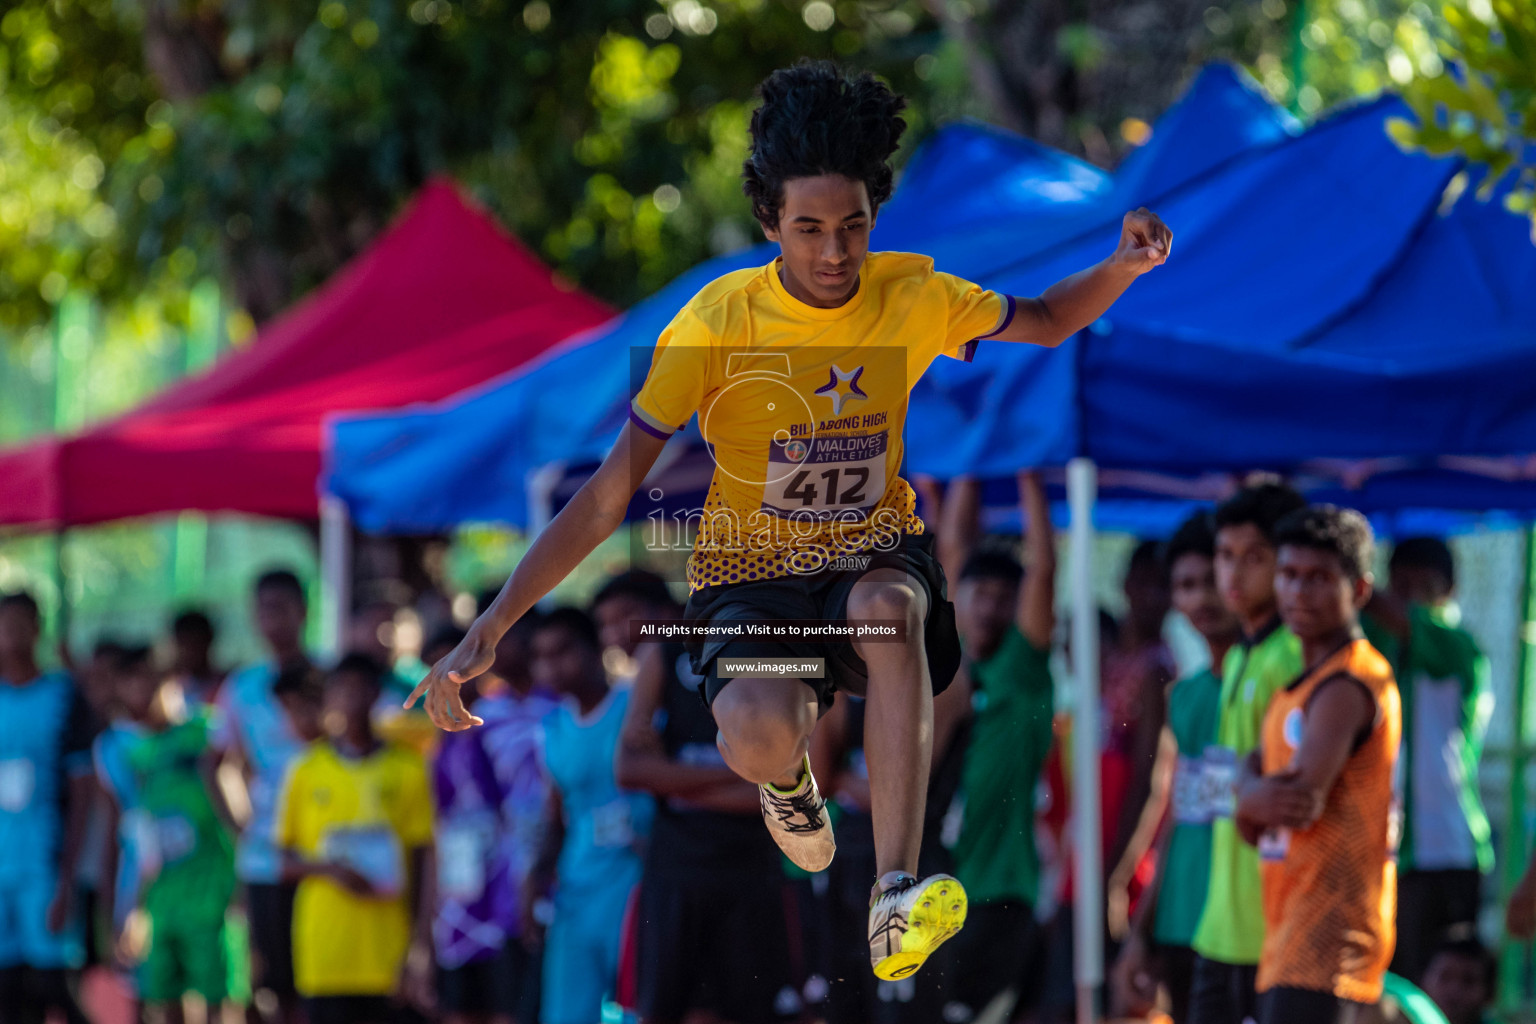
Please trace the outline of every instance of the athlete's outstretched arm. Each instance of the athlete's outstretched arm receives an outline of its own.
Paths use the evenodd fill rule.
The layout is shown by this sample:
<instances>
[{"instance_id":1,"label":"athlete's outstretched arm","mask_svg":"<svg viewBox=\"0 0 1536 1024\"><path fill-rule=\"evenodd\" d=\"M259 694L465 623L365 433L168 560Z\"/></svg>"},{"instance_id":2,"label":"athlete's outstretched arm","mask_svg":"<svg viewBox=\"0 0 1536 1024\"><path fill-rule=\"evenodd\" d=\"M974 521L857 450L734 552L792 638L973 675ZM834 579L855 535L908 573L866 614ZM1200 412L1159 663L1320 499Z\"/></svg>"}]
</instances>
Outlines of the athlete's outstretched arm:
<instances>
[{"instance_id":1,"label":"athlete's outstretched arm","mask_svg":"<svg viewBox=\"0 0 1536 1024\"><path fill-rule=\"evenodd\" d=\"M1172 232L1155 214L1143 207L1124 216L1120 241L1114 253L1103 261L1054 284L1037 298L1016 298L1016 313L1004 330L986 339L1028 343L1054 348L1102 316L1139 276L1164 263L1171 252Z\"/></svg>"},{"instance_id":2,"label":"athlete's outstretched arm","mask_svg":"<svg viewBox=\"0 0 1536 1024\"><path fill-rule=\"evenodd\" d=\"M464 640L432 669L404 702L407 709L425 694L425 708L435 725L449 731L460 731L484 723L465 708L458 692L463 683L484 673L493 663L496 645L513 623L563 580L593 549L621 525L629 502L667 443L637 428L632 421L626 422L615 445L596 472L536 538L491 606L475 621Z\"/></svg>"}]
</instances>

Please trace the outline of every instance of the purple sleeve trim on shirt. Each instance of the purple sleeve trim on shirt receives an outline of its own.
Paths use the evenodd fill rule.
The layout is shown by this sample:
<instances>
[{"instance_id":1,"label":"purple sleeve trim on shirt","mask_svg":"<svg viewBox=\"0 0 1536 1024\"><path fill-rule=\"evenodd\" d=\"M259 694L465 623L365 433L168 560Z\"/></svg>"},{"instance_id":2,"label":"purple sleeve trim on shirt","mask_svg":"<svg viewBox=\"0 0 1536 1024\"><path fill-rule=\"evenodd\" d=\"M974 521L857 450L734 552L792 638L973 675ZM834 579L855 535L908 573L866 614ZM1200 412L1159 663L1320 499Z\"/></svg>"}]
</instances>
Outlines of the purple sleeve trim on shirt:
<instances>
[{"instance_id":1,"label":"purple sleeve trim on shirt","mask_svg":"<svg viewBox=\"0 0 1536 1024\"><path fill-rule=\"evenodd\" d=\"M633 422L641 429L655 437L662 440L666 440L671 436L671 432L663 432L650 424L637 413L631 405L629 412L629 418Z\"/></svg>"},{"instance_id":2,"label":"purple sleeve trim on shirt","mask_svg":"<svg viewBox=\"0 0 1536 1024\"><path fill-rule=\"evenodd\" d=\"M996 327L993 331L967 342L961 349L961 359L966 362L972 362L981 340L992 338L1004 331L1011 323L1016 313L1017 304L1014 295L1004 295L1006 312L1000 325Z\"/></svg>"},{"instance_id":3,"label":"purple sleeve trim on shirt","mask_svg":"<svg viewBox=\"0 0 1536 1024\"><path fill-rule=\"evenodd\" d=\"M1001 324L992 331L976 340L994 337L1004 331L1011 323L1016 313L1017 304L1014 296L1005 294L1006 312Z\"/></svg>"}]
</instances>

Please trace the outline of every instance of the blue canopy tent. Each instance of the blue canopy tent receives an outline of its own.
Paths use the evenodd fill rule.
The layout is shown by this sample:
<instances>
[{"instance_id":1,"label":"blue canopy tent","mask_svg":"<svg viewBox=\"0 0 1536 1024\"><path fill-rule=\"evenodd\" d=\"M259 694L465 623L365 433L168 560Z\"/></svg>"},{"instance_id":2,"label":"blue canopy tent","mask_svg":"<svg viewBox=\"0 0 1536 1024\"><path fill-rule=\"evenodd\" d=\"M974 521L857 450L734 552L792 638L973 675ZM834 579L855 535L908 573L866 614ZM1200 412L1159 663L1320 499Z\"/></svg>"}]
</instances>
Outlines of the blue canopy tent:
<instances>
[{"instance_id":1,"label":"blue canopy tent","mask_svg":"<svg viewBox=\"0 0 1536 1024\"><path fill-rule=\"evenodd\" d=\"M1019 465L1059 465L1080 452L1107 468L1168 473L1148 488L1146 475L1106 492L1100 524L1141 530L1167 524L1168 505L1129 503L1134 496L1188 494L1182 474L1262 466L1305 474L1317 485L1373 474L1330 489L1360 507L1527 508L1536 497L1515 463L1476 466L1482 476L1445 468L1443 453L1498 456L1521 450L1523 377L1488 360L1520 360L1532 254L1515 218L1467 200L1438 215L1439 193L1455 166L1400 154L1378 131L1393 101L1356 107L1292 141L1284 116L1221 67L1206 73L1123 170L1128 186L1074 160L997 132L962 125L942 133L916 157L878 227L884 244L934 253L941 265L1000 289L1029 294L1108 251L1126 205L1150 198L1178 229L1179 254L1151 284L1135 287L1091 335L1056 353L1005 345L986 346L974 366L941 359L913 392L908 468L945 477L962 471L1007 481ZM763 246L698 267L608 326L567 344L538 368L442 408L337 423L328 482L366 530L434 530L473 518L529 523L529 486L548 512L559 507L611 445L655 336L690 294L722 272L767 261L772 250ZM683 506L702 489L709 468L694 427L678 443L665 492ZM1468 299L1449 309L1425 285L1436 280ZM1234 411L1275 429L1227 431ZM1329 416L1297 415L1298 392ZM1140 181L1165 188L1157 198L1130 192ZM1383 451L1395 451L1393 464L1360 464ZM1005 236L995 245L973 241L981 229ZM1006 508L1008 489L992 485L987 496ZM1289 186L1299 177L1319 183L1309 195ZM1430 414L1465 395L1454 417ZM1440 431L1421 430L1420 409L1440 423ZM1186 145L1180 134L1192 123L1205 133ZM1452 329L1474 345L1445 345ZM1446 438L1447 423L1460 423L1460 438Z\"/></svg>"},{"instance_id":2,"label":"blue canopy tent","mask_svg":"<svg viewBox=\"0 0 1536 1024\"><path fill-rule=\"evenodd\" d=\"M1125 208L1153 204L1176 231L1175 259L1126 295L1107 318L1054 352L1002 344L983 345L975 365L940 360L913 391L907 445L908 472L988 477L990 497L1012 503L1011 474L1022 465L1068 466L1074 546L1073 575L1081 725L1091 732L1096 709L1090 546L1095 491L1107 498L1212 497L1237 472L1261 466L1306 474L1351 504L1475 509L1536 507L1524 454L1536 451L1536 384L1527 383L1536 339L1536 257L1518 218L1465 201L1442 211L1442 196L1459 166L1398 151L1383 131L1385 119L1405 110L1391 98L1342 110L1302 135L1258 96L1208 73L1116 179L1025 142L971 126L948 129L918 155L878 227L880 246L930 253L943 268L1012 294L1033 294L1110 252ZM433 530L476 518L537 524L612 445L657 333L697 288L725 271L767 262L773 252L763 247L700 266L608 326L573 342L535 369L455 404L402 417L338 421L327 484L368 530ZM696 426L674 441L657 473L669 501L701 492L710 465L699 459ZM1079 930L1083 988L1099 982L1098 927ZM1097 814L1078 815L1077 853L1097 858ZM1096 763L1081 744L1077 793L1097 794ZM1127 525L1158 506L1114 501ZM1099 869L1085 861L1077 877L1095 880ZM643 515L659 503L642 501L631 512ZM1462 295L1450 317L1444 295Z\"/></svg>"},{"instance_id":3,"label":"blue canopy tent","mask_svg":"<svg viewBox=\"0 0 1536 1024\"><path fill-rule=\"evenodd\" d=\"M689 297L720 274L772 260L777 247L765 245L706 262L607 325L569 341L535 367L443 403L388 416L343 418L334 422L325 488L345 502L358 525L372 532L427 532L478 519L527 525L558 508L606 453L626 417L628 395L645 369L655 338ZM1199 178L1255 149L1276 145L1298 131L1296 123L1276 107L1240 72L1219 63L1203 70L1184 97L1161 118L1149 144L1134 153L1116 178L1072 157L995 129L966 124L947 127L926 143L907 166L894 197L880 213L877 238L882 247L939 253L950 248L985 250L999 266L1047 252L1119 217L1147 189L1168 189ZM702 447L695 424L669 448L673 477L663 490L682 504L705 485L699 482ZM949 403L925 400L926 382L914 396L914 417L974 416L977 407L964 398L985 379L975 375L948 390Z\"/></svg>"}]
</instances>

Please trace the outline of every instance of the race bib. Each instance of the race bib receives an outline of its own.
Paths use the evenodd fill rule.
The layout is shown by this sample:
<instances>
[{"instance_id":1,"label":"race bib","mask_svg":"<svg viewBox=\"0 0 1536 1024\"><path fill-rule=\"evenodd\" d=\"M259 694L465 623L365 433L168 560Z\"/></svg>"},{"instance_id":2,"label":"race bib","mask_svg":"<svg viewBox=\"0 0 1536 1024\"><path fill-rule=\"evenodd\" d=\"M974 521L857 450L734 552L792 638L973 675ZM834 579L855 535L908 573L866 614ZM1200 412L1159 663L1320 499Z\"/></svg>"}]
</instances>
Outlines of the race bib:
<instances>
[{"instance_id":1,"label":"race bib","mask_svg":"<svg viewBox=\"0 0 1536 1024\"><path fill-rule=\"evenodd\" d=\"M155 818L144 809L130 809L123 813L120 829L125 841L134 853L138 865L140 881L146 884L158 874L162 863L159 832Z\"/></svg>"},{"instance_id":2,"label":"race bib","mask_svg":"<svg viewBox=\"0 0 1536 1024\"><path fill-rule=\"evenodd\" d=\"M487 877L487 867L495 839L494 825L479 819L446 823L439 828L437 843L439 889L445 897L464 903L474 902L484 894Z\"/></svg>"},{"instance_id":3,"label":"race bib","mask_svg":"<svg viewBox=\"0 0 1536 1024\"><path fill-rule=\"evenodd\" d=\"M1238 760L1235 752L1228 748L1210 745L1205 752L1205 764L1201 779L1199 802L1210 820L1233 817L1235 811L1235 787L1237 779Z\"/></svg>"},{"instance_id":4,"label":"race bib","mask_svg":"<svg viewBox=\"0 0 1536 1024\"><path fill-rule=\"evenodd\" d=\"M819 520L847 511L867 513L873 510L886 490L885 468L890 432L883 430L870 434L827 437L791 438L770 443L761 508L781 516L813 514Z\"/></svg>"},{"instance_id":5,"label":"race bib","mask_svg":"<svg viewBox=\"0 0 1536 1024\"><path fill-rule=\"evenodd\" d=\"M1272 862L1283 861L1288 853L1292 831L1288 828L1278 828L1266 831L1260 839L1258 850L1261 861Z\"/></svg>"},{"instance_id":6,"label":"race bib","mask_svg":"<svg viewBox=\"0 0 1536 1024\"><path fill-rule=\"evenodd\" d=\"M628 800L620 799L593 809L591 816L593 831L593 846L597 848L621 848L631 846L635 840L631 820Z\"/></svg>"},{"instance_id":7,"label":"race bib","mask_svg":"<svg viewBox=\"0 0 1536 1024\"><path fill-rule=\"evenodd\" d=\"M31 802L35 786L35 769L31 760L26 758L18 758L0 761L0 810L13 813L23 811Z\"/></svg>"},{"instance_id":8,"label":"race bib","mask_svg":"<svg viewBox=\"0 0 1536 1024\"><path fill-rule=\"evenodd\" d=\"M327 832L321 844L321 855L325 860L343 864L356 871L369 881L379 895L391 897L400 894L404 888L404 865L403 852L395 835L385 827L364 827L360 828L336 827Z\"/></svg>"},{"instance_id":9,"label":"race bib","mask_svg":"<svg viewBox=\"0 0 1536 1024\"><path fill-rule=\"evenodd\" d=\"M196 848L196 830L186 818L179 816L156 817L154 824L155 832L155 841L159 859L162 864L172 864L191 855Z\"/></svg>"},{"instance_id":10,"label":"race bib","mask_svg":"<svg viewBox=\"0 0 1536 1024\"><path fill-rule=\"evenodd\" d=\"M1202 758L1193 758L1181 754L1178 758L1174 776L1172 802L1175 823L1193 825L1209 823L1212 819L1211 809L1206 797L1206 761Z\"/></svg>"}]
</instances>

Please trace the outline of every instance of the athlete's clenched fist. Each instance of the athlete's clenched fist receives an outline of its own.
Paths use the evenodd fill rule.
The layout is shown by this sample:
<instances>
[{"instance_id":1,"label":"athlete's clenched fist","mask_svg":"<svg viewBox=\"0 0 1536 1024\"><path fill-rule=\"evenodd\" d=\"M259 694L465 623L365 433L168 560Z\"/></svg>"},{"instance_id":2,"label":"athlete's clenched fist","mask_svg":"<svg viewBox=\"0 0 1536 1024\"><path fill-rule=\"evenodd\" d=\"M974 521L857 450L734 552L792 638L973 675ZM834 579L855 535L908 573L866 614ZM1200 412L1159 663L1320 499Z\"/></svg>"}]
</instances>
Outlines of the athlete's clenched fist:
<instances>
[{"instance_id":1,"label":"athlete's clenched fist","mask_svg":"<svg viewBox=\"0 0 1536 1024\"><path fill-rule=\"evenodd\" d=\"M1142 274L1165 262L1171 250L1172 233L1156 214L1143 207L1125 214L1122 224L1122 233L1113 260L1138 274Z\"/></svg>"}]
</instances>

